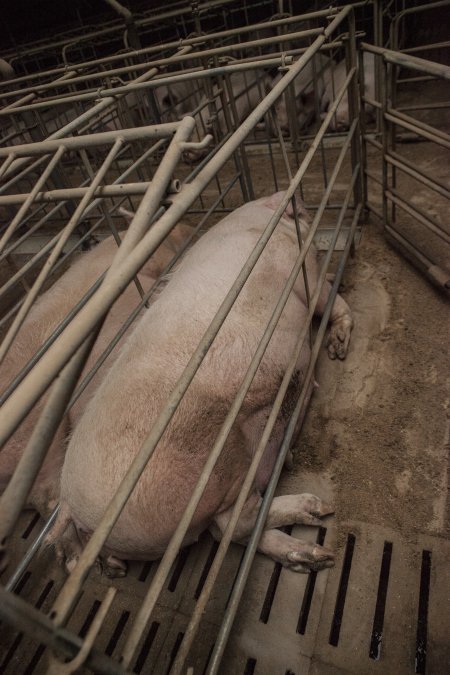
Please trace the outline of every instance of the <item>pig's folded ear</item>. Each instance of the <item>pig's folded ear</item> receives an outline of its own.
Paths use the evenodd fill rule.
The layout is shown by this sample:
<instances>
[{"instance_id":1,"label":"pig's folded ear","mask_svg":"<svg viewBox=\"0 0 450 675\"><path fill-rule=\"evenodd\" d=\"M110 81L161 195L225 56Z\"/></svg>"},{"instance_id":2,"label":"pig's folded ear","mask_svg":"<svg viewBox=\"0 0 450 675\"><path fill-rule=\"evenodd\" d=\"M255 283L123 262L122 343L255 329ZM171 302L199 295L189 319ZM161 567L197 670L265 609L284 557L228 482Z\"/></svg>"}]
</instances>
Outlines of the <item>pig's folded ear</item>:
<instances>
[{"instance_id":1,"label":"pig's folded ear","mask_svg":"<svg viewBox=\"0 0 450 675\"><path fill-rule=\"evenodd\" d=\"M131 223L135 215L135 213L128 210L122 207L119 207L118 212L119 213L123 216L128 223L129 224Z\"/></svg>"}]
</instances>

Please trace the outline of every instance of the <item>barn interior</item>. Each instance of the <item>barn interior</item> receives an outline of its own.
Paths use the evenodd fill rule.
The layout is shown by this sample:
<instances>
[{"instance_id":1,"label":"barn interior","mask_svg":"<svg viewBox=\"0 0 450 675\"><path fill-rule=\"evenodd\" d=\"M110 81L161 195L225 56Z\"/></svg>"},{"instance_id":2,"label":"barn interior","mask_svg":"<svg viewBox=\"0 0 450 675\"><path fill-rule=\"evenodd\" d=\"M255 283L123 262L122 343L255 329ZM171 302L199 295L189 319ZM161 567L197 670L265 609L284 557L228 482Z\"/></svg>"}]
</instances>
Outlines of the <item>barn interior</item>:
<instances>
[{"instance_id":1,"label":"barn interior","mask_svg":"<svg viewBox=\"0 0 450 675\"><path fill-rule=\"evenodd\" d=\"M0 442L6 445L35 405L41 405L21 462L0 500L0 673L106 673L303 675L448 674L450 607L448 464L450 446L448 316L450 287L449 170L449 0L368 0L350 3L315 0L218 0L167 2L21 2L6 8L1 56L9 67L0 83L0 401ZM1 375L36 303L76 262L113 234L124 253L149 257L180 220L194 229L189 238L138 302L111 347L133 330L135 320L158 296L183 254L225 216L247 202L283 190L303 200L312 236L299 237L298 274L308 277L305 261L315 245L322 283L331 278L331 294L321 320L313 315L318 292L313 284L308 295L309 322L300 338L311 347L310 367L288 413L292 416L248 546L214 539L208 531L187 548L175 542L162 561L129 562L125 577L116 577L86 550L69 574L53 547L42 545L58 514L58 505L37 512L23 507L59 423L91 381L81 366L69 375L66 366L118 297L103 298L103 273L13 374ZM256 551L272 497L306 492L316 494L335 507L319 526L292 525L285 530L294 537L331 548L336 554L334 567L300 575ZM328 317L338 292L352 309L354 325L346 359L329 359L326 347ZM112 262L106 277L119 288L122 261ZM346 128L337 128L340 101L348 100ZM294 87L309 67L311 74L300 95ZM121 206L137 214L128 231ZM307 410L298 438L292 431L306 404ZM327 108L322 104L327 81L333 93ZM135 283L138 266L129 269L126 283ZM97 297L105 309L87 312ZM92 374L109 358L105 350ZM98 553L108 534L98 533ZM365 66L367 55L374 60L371 73ZM316 383L308 406L308 386Z\"/></svg>"}]
</instances>

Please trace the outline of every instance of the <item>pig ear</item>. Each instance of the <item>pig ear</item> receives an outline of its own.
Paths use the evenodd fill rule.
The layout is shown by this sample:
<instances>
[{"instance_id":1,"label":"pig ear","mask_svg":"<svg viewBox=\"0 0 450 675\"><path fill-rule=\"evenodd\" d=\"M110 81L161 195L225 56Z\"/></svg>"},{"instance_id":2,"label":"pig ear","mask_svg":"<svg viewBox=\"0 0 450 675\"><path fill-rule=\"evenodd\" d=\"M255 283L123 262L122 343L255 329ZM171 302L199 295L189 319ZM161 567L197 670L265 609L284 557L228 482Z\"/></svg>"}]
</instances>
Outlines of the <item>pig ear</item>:
<instances>
[{"instance_id":1,"label":"pig ear","mask_svg":"<svg viewBox=\"0 0 450 675\"><path fill-rule=\"evenodd\" d=\"M118 212L119 213L123 216L128 223L129 224L131 223L135 215L135 212L132 212L122 207L119 207Z\"/></svg>"},{"instance_id":2,"label":"pig ear","mask_svg":"<svg viewBox=\"0 0 450 675\"><path fill-rule=\"evenodd\" d=\"M264 201L264 205L271 209L272 210L276 210L280 204L281 201L285 195L285 191L280 191L275 193L269 197Z\"/></svg>"},{"instance_id":3,"label":"pig ear","mask_svg":"<svg viewBox=\"0 0 450 675\"><path fill-rule=\"evenodd\" d=\"M297 193L295 196L296 210L299 217L307 223L309 223L310 219L303 202ZM294 212L293 208L292 201L290 201L287 207L285 212L290 218L294 219Z\"/></svg>"}]
</instances>

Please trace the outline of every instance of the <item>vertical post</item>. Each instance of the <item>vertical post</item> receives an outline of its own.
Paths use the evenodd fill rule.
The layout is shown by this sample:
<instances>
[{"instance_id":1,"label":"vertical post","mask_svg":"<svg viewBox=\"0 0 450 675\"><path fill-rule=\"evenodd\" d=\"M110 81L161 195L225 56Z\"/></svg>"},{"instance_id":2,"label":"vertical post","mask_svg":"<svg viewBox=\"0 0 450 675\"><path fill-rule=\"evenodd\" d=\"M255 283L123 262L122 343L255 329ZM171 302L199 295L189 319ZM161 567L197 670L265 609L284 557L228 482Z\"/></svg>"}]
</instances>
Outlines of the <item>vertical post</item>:
<instances>
[{"instance_id":1,"label":"vertical post","mask_svg":"<svg viewBox=\"0 0 450 675\"><path fill-rule=\"evenodd\" d=\"M361 175L362 193L363 205L366 219L368 212L367 172L366 140L365 141L366 127L365 104L362 99L365 91L364 72L364 51L360 49L358 52L359 76L359 84L360 104L359 119L361 143ZM375 63L378 63L379 58L375 56Z\"/></svg>"},{"instance_id":2,"label":"vertical post","mask_svg":"<svg viewBox=\"0 0 450 675\"><path fill-rule=\"evenodd\" d=\"M359 101L358 78L358 69L349 84L347 91L349 118L349 128L356 117L358 120L358 127L351 140L351 154L352 170L359 163L359 180L355 180L354 191L354 208L356 209L358 205L362 203L363 198L362 175L361 142L361 130L359 126ZM349 37L345 45L347 73L352 67L357 67L356 56L356 47L355 24L354 12L352 8L347 17L349 30Z\"/></svg>"},{"instance_id":3,"label":"vertical post","mask_svg":"<svg viewBox=\"0 0 450 675\"><path fill-rule=\"evenodd\" d=\"M383 10L381 0L373 0L373 4L374 40L374 44L383 49ZM377 101L381 101L381 61L379 58L375 58L375 96ZM377 108L376 111L376 131L377 135L381 133L382 119L381 120L382 114L381 110Z\"/></svg>"},{"instance_id":4,"label":"vertical post","mask_svg":"<svg viewBox=\"0 0 450 675\"><path fill-rule=\"evenodd\" d=\"M388 139L389 125L386 116L388 97L387 93L388 79L388 70L387 63L383 57L382 64L382 77L380 82L382 91L381 92L382 114L382 193L383 215L384 227L390 225L388 204L387 200L388 178L388 165L386 157L388 150Z\"/></svg>"}]
</instances>

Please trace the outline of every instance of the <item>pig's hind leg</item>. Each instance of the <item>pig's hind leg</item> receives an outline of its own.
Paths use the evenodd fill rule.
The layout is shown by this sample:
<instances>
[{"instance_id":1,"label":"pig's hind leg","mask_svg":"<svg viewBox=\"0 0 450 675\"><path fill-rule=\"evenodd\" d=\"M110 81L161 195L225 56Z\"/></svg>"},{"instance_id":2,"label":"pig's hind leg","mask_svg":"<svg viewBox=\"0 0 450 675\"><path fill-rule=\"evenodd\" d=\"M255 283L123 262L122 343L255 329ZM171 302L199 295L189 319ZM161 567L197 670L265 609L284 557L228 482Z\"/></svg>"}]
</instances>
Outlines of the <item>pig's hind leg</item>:
<instances>
[{"instance_id":1,"label":"pig's hind leg","mask_svg":"<svg viewBox=\"0 0 450 675\"><path fill-rule=\"evenodd\" d=\"M330 318L331 325L329 335L326 342L329 357L332 359L345 359L348 349L353 323L352 313L346 301L338 294L335 299ZM331 289L331 285L329 281L324 281L316 307L315 313L320 316L323 314Z\"/></svg>"},{"instance_id":2,"label":"pig's hind leg","mask_svg":"<svg viewBox=\"0 0 450 675\"><path fill-rule=\"evenodd\" d=\"M294 571L301 572L316 571L333 565L334 553L324 547L297 539L276 529L287 525L298 524L317 526L322 524L321 518L333 513L333 508L319 498L309 493L295 495L287 495L274 498L270 507L263 534L258 545L258 550ZM256 521L262 499L258 493L254 492L246 502L233 533L233 541L244 544L248 541ZM215 517L214 524L210 529L214 537L219 541L229 521L232 511L232 507Z\"/></svg>"}]
</instances>

